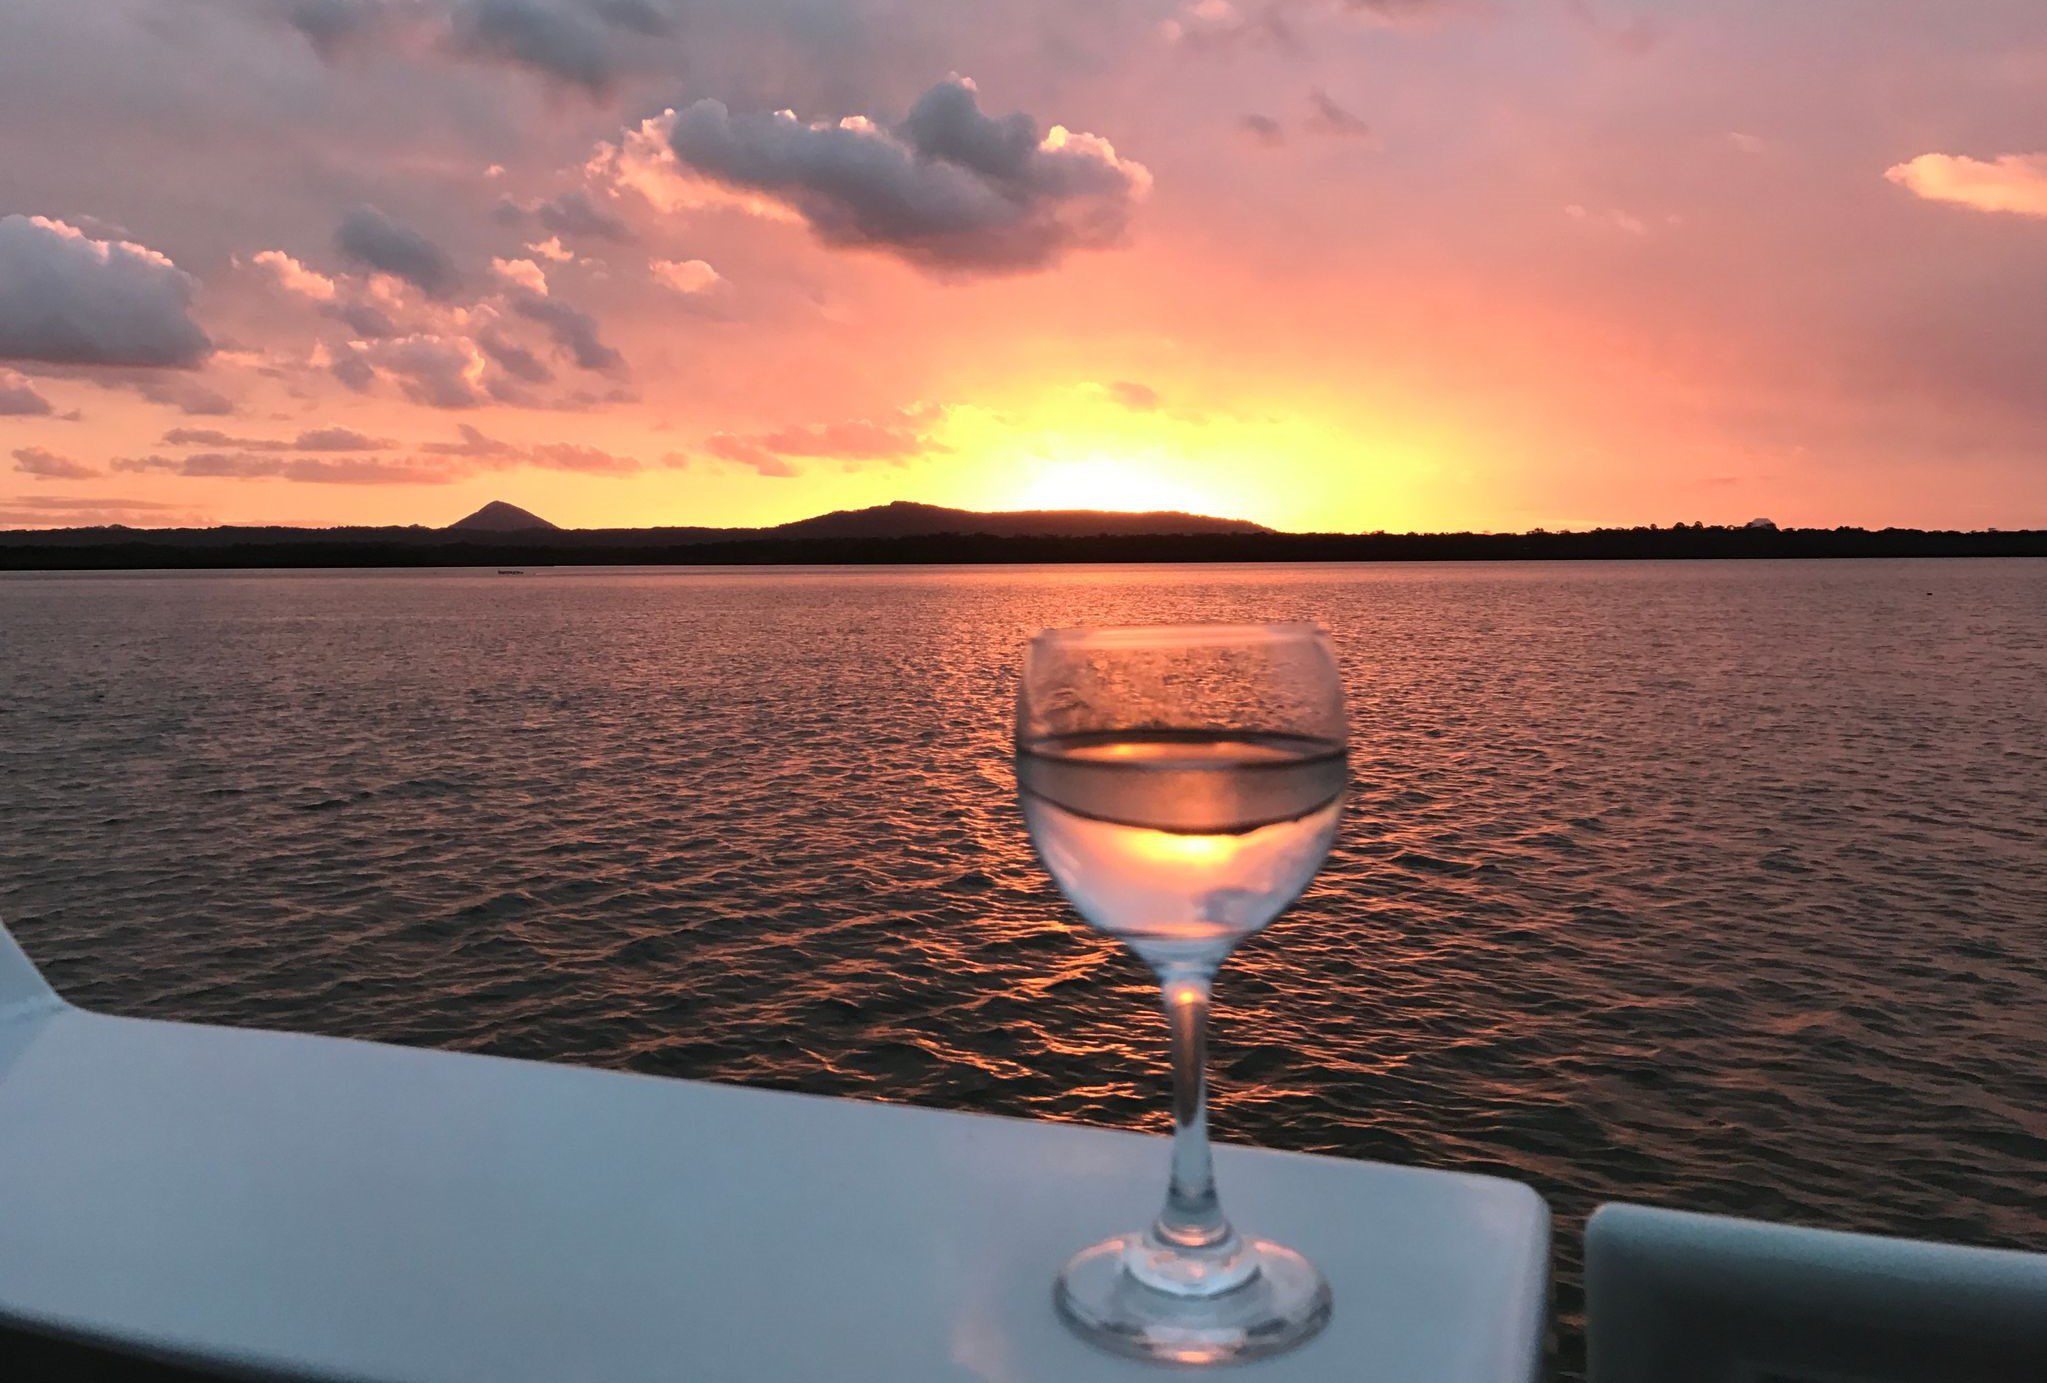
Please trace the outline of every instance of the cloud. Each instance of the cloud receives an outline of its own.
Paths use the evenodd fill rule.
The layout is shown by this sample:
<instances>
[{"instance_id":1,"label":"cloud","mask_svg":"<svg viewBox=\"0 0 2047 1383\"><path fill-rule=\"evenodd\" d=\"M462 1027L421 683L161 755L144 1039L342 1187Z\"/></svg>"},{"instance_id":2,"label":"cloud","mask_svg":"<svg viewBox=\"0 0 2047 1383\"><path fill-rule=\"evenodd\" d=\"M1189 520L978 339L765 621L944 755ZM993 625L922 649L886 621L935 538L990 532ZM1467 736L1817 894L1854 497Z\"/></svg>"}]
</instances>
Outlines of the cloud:
<instances>
[{"instance_id":1,"label":"cloud","mask_svg":"<svg viewBox=\"0 0 2047 1383\"><path fill-rule=\"evenodd\" d=\"M251 262L267 270L284 291L317 302L332 302L337 296L337 287L334 280L309 268L288 254L277 250L264 250L252 256Z\"/></svg>"},{"instance_id":2,"label":"cloud","mask_svg":"<svg viewBox=\"0 0 2047 1383\"><path fill-rule=\"evenodd\" d=\"M103 473L96 468L38 446L26 446L13 450L15 469L40 479L85 479L99 476Z\"/></svg>"},{"instance_id":3,"label":"cloud","mask_svg":"<svg viewBox=\"0 0 2047 1383\"><path fill-rule=\"evenodd\" d=\"M1313 133L1333 137L1370 139L1374 137L1370 124L1341 106L1324 89L1316 88L1310 94L1311 111L1306 127Z\"/></svg>"},{"instance_id":4,"label":"cloud","mask_svg":"<svg viewBox=\"0 0 2047 1383\"><path fill-rule=\"evenodd\" d=\"M794 478L802 472L796 464L740 437L719 432L704 440L701 456L728 461L753 470L761 476L775 478ZM693 467L701 457L675 451L664 458L664 464L679 469Z\"/></svg>"},{"instance_id":5,"label":"cloud","mask_svg":"<svg viewBox=\"0 0 2047 1383\"><path fill-rule=\"evenodd\" d=\"M406 398L429 407L456 409L480 406L490 398L484 382L489 361L476 342L462 336L417 333L378 341L346 343L330 363L330 369L345 385L359 392L367 391L378 378L390 378Z\"/></svg>"},{"instance_id":6,"label":"cloud","mask_svg":"<svg viewBox=\"0 0 2047 1383\"><path fill-rule=\"evenodd\" d=\"M17 372L0 368L0 417L48 416L53 412L52 406L33 386L27 378Z\"/></svg>"},{"instance_id":7,"label":"cloud","mask_svg":"<svg viewBox=\"0 0 2047 1383\"><path fill-rule=\"evenodd\" d=\"M617 367L624 362L619 353L600 339L595 318L558 300L522 295L512 305L516 312L540 324L565 354L569 355L580 368L587 370L602 370Z\"/></svg>"},{"instance_id":8,"label":"cloud","mask_svg":"<svg viewBox=\"0 0 2047 1383\"><path fill-rule=\"evenodd\" d=\"M915 457L949 449L928 435L929 426L942 414L940 409L923 407L898 410L881 420L855 419L823 424L789 426L765 432L749 434L714 433L701 444L701 456L745 466L764 476L793 477L801 472L797 460L819 459L836 461L847 468L867 463L902 465ZM698 459L684 454L671 454L665 464L686 468Z\"/></svg>"},{"instance_id":9,"label":"cloud","mask_svg":"<svg viewBox=\"0 0 2047 1383\"><path fill-rule=\"evenodd\" d=\"M621 2L573 5L548 4L537 0L472 0L457 10L452 27L452 47L459 53L522 67L597 97L608 96L626 66L620 31L641 35L666 31L666 15L649 3Z\"/></svg>"},{"instance_id":10,"label":"cloud","mask_svg":"<svg viewBox=\"0 0 2047 1383\"><path fill-rule=\"evenodd\" d=\"M543 200L521 203L508 197L500 200L491 213L493 220L515 227L531 219L550 234L548 238L563 259L574 257L561 245L561 237L603 240L621 244L633 242L638 238L629 223L616 213L600 205L581 189L574 189Z\"/></svg>"},{"instance_id":11,"label":"cloud","mask_svg":"<svg viewBox=\"0 0 2047 1383\"><path fill-rule=\"evenodd\" d=\"M596 204L582 190L572 190L536 204L532 209L533 214L543 228L555 234L627 243L635 239L631 226L615 213Z\"/></svg>"},{"instance_id":12,"label":"cloud","mask_svg":"<svg viewBox=\"0 0 2047 1383\"><path fill-rule=\"evenodd\" d=\"M1450 0L1339 0L1344 8L1390 20L1396 20L1423 15L1446 7Z\"/></svg>"},{"instance_id":13,"label":"cloud","mask_svg":"<svg viewBox=\"0 0 2047 1383\"><path fill-rule=\"evenodd\" d=\"M518 68L597 98L607 97L628 71L649 69L648 46L675 28L668 0L296 0L286 17L326 62L378 52L426 53Z\"/></svg>"},{"instance_id":14,"label":"cloud","mask_svg":"<svg viewBox=\"0 0 2047 1383\"><path fill-rule=\"evenodd\" d=\"M197 452L176 457L155 453L139 456L115 457L110 465L115 472L130 473L158 472L196 477L231 477L272 476L278 473L284 462L275 456L244 452Z\"/></svg>"},{"instance_id":15,"label":"cloud","mask_svg":"<svg viewBox=\"0 0 2047 1383\"><path fill-rule=\"evenodd\" d=\"M344 426L331 425L301 431L294 439L288 440L235 436L217 429L182 427L173 428L162 434L162 443L175 446L194 446L257 452L332 452L388 450L398 445L391 439L374 437Z\"/></svg>"},{"instance_id":16,"label":"cloud","mask_svg":"<svg viewBox=\"0 0 2047 1383\"><path fill-rule=\"evenodd\" d=\"M66 364L159 367L195 367L212 352L212 342L189 314L197 282L161 253L128 241L97 240L60 220L9 214L0 218L0 357Z\"/></svg>"},{"instance_id":17,"label":"cloud","mask_svg":"<svg viewBox=\"0 0 2047 1383\"><path fill-rule=\"evenodd\" d=\"M1623 209L1611 208L1603 210L1589 209L1581 204L1571 203L1563 208L1565 215L1574 221L1584 225L1617 230L1631 236L1646 236L1649 232L1649 224L1641 217Z\"/></svg>"},{"instance_id":18,"label":"cloud","mask_svg":"<svg viewBox=\"0 0 2047 1383\"><path fill-rule=\"evenodd\" d=\"M1619 20L1610 20L1600 13L1589 0L1565 0L1564 8L1582 27L1618 51L1637 56L1648 53L1659 43L1663 35L1662 23L1649 15L1635 15ZM1443 4L1443 0L1377 0L1378 7L1389 11L1404 8L1420 13L1435 5ZM1348 0L1355 6L1369 0Z\"/></svg>"},{"instance_id":19,"label":"cloud","mask_svg":"<svg viewBox=\"0 0 2047 1383\"><path fill-rule=\"evenodd\" d=\"M151 402L171 407L189 416L230 416L238 410L235 401L219 391L188 377L151 374L128 376L116 383L125 383Z\"/></svg>"},{"instance_id":20,"label":"cloud","mask_svg":"<svg viewBox=\"0 0 2047 1383\"><path fill-rule=\"evenodd\" d=\"M273 479L320 484L374 485L448 484L468 477L471 467L448 461L367 457L295 457L243 451L239 452L201 452L173 458L159 454L117 458L111 463L114 471L134 473L159 472L194 478Z\"/></svg>"},{"instance_id":21,"label":"cloud","mask_svg":"<svg viewBox=\"0 0 2047 1383\"><path fill-rule=\"evenodd\" d=\"M600 392L585 388L572 391L565 395L558 406L569 409L588 409L610 404L636 403L641 401L641 397L635 390L623 385L614 385Z\"/></svg>"},{"instance_id":22,"label":"cloud","mask_svg":"<svg viewBox=\"0 0 2047 1383\"><path fill-rule=\"evenodd\" d=\"M700 258L685 261L655 260L649 263L650 276L657 282L678 293L690 296L703 294L720 286L724 281L713 266Z\"/></svg>"},{"instance_id":23,"label":"cloud","mask_svg":"<svg viewBox=\"0 0 2047 1383\"><path fill-rule=\"evenodd\" d=\"M981 113L973 83L953 77L924 92L897 129L888 130L863 117L807 125L789 112L734 115L718 100L700 100L669 119L667 143L681 165L718 184L782 204L800 216L826 244L882 250L932 272L949 274L1017 272L1046 268L1070 250L1108 247L1123 239L1132 208L1148 191L1151 177L1141 164L1121 158L1106 140L1054 126L1041 138L1032 117L1018 112L998 119Z\"/></svg>"},{"instance_id":24,"label":"cloud","mask_svg":"<svg viewBox=\"0 0 2047 1383\"><path fill-rule=\"evenodd\" d=\"M532 260L492 258L492 270L501 277L535 295L545 297L548 293L548 283L544 271Z\"/></svg>"},{"instance_id":25,"label":"cloud","mask_svg":"<svg viewBox=\"0 0 2047 1383\"><path fill-rule=\"evenodd\" d=\"M392 440L373 437L344 426L327 426L300 432L291 445L295 450L326 452L383 450L397 445Z\"/></svg>"},{"instance_id":26,"label":"cloud","mask_svg":"<svg viewBox=\"0 0 2047 1383\"><path fill-rule=\"evenodd\" d=\"M1888 168L1883 176L1922 198L1966 206L1981 211L2047 217L2047 153L2003 155L1987 161L1966 156L1928 153Z\"/></svg>"},{"instance_id":27,"label":"cloud","mask_svg":"<svg viewBox=\"0 0 2047 1383\"><path fill-rule=\"evenodd\" d=\"M449 297L460 279L451 261L439 247L420 233L400 224L375 207L365 204L353 208L345 214L334 236L337 249L349 259L412 284L432 298Z\"/></svg>"},{"instance_id":28,"label":"cloud","mask_svg":"<svg viewBox=\"0 0 2047 1383\"><path fill-rule=\"evenodd\" d=\"M464 338L419 334L377 343L370 350L373 365L395 377L402 392L413 401L441 408L473 407L485 401L480 385L484 372L484 358L475 343Z\"/></svg>"},{"instance_id":29,"label":"cloud","mask_svg":"<svg viewBox=\"0 0 2047 1383\"><path fill-rule=\"evenodd\" d=\"M519 449L511 444L488 437L478 429L468 424L459 424L458 428L459 440L455 442L431 442L422 444L418 450L425 454L472 457L513 457L519 455Z\"/></svg>"},{"instance_id":30,"label":"cloud","mask_svg":"<svg viewBox=\"0 0 2047 1383\"><path fill-rule=\"evenodd\" d=\"M543 240L532 243L527 246L529 251L555 263L569 262L575 258L574 254L565 247L558 236L550 236Z\"/></svg>"},{"instance_id":31,"label":"cloud","mask_svg":"<svg viewBox=\"0 0 2047 1383\"><path fill-rule=\"evenodd\" d=\"M467 458L480 464L479 468L500 469L522 462L549 469L596 474L619 475L634 473L645 468L637 459L604 452L596 448L572 443L553 443L522 447L488 436L476 428L465 424L458 427L458 440L451 442L431 442L423 444L416 449L426 455Z\"/></svg>"},{"instance_id":32,"label":"cloud","mask_svg":"<svg viewBox=\"0 0 2047 1383\"><path fill-rule=\"evenodd\" d=\"M401 0L297 0L287 15L288 22L303 35L322 58L331 62L345 55L385 44L426 18L422 5Z\"/></svg>"},{"instance_id":33,"label":"cloud","mask_svg":"<svg viewBox=\"0 0 2047 1383\"><path fill-rule=\"evenodd\" d=\"M236 437L218 429L178 427L166 431L160 440L167 445L224 448L230 447L253 450L282 450L288 445L282 442Z\"/></svg>"},{"instance_id":34,"label":"cloud","mask_svg":"<svg viewBox=\"0 0 2047 1383\"><path fill-rule=\"evenodd\" d=\"M156 453L116 458L111 469L124 473L159 473L194 478L285 481L317 484L382 485L444 484L521 465L586 475L619 477L644 470L640 460L576 442L548 443L522 447L492 439L473 427L462 426L457 441L422 443L412 456L302 456L298 451L396 450L392 440L368 438L345 429L318 429L304 433L293 443L254 441L193 429L174 430L165 440L174 442L204 438L218 443L217 449L174 455Z\"/></svg>"},{"instance_id":35,"label":"cloud","mask_svg":"<svg viewBox=\"0 0 2047 1383\"><path fill-rule=\"evenodd\" d=\"M1248 113L1239 119L1239 128L1248 138L1265 147L1277 147L1285 143L1285 133L1279 122L1272 117L1256 113Z\"/></svg>"},{"instance_id":36,"label":"cloud","mask_svg":"<svg viewBox=\"0 0 2047 1383\"><path fill-rule=\"evenodd\" d=\"M12 496L3 502L25 508L64 509L96 507L143 512L169 511L178 507L168 502L95 497L47 496Z\"/></svg>"},{"instance_id":37,"label":"cloud","mask_svg":"<svg viewBox=\"0 0 2047 1383\"><path fill-rule=\"evenodd\" d=\"M369 392L379 377L376 369L369 359L367 351L353 342L330 359L329 366L331 372L344 386L357 393Z\"/></svg>"},{"instance_id":38,"label":"cloud","mask_svg":"<svg viewBox=\"0 0 2047 1383\"><path fill-rule=\"evenodd\" d=\"M368 287L404 307L401 327L379 312L379 321L360 323L389 330L321 344L312 357L348 389L367 394L384 385L425 406L453 409L476 407L494 401L535 408L579 408L620 401L615 397L571 394L548 397L533 387L553 382L557 372L521 333L543 334L563 359L584 370L619 373L626 364L591 314L552 297L544 270L530 260L493 260L501 290L455 304L405 301L411 290L391 278L374 278ZM345 298L356 287L352 281L343 285Z\"/></svg>"},{"instance_id":39,"label":"cloud","mask_svg":"<svg viewBox=\"0 0 2047 1383\"><path fill-rule=\"evenodd\" d=\"M619 475L634 474L643 468L637 459L608 453L585 445L567 443L537 445L528 449L524 458L531 464L542 468L591 474Z\"/></svg>"},{"instance_id":40,"label":"cloud","mask_svg":"<svg viewBox=\"0 0 2047 1383\"><path fill-rule=\"evenodd\" d=\"M1228 54L1251 48L1272 49L1299 56L1308 53L1313 45L1303 32L1317 26L1325 14L1361 21L1375 28L1418 28L1452 12L1483 10L1483 0L1261 0L1243 7L1226 0L1188 0L1157 26L1166 43L1193 55ZM1597 24L1583 0L1562 0L1566 7Z\"/></svg>"},{"instance_id":41,"label":"cloud","mask_svg":"<svg viewBox=\"0 0 2047 1383\"><path fill-rule=\"evenodd\" d=\"M1286 4L1266 3L1247 15L1227 0L1191 0L1158 26L1166 42L1193 53L1225 52L1248 47L1275 47L1287 51L1296 47L1295 35L1285 16Z\"/></svg>"},{"instance_id":42,"label":"cloud","mask_svg":"<svg viewBox=\"0 0 2047 1383\"><path fill-rule=\"evenodd\" d=\"M670 144L678 113L671 109L626 129L615 143L601 143L584 165L584 175L614 194L630 192L664 214L715 208L733 210L764 219L800 224L804 217L781 200L726 185L684 168ZM541 246L528 246L544 256L553 257ZM550 242L559 248L559 237ZM572 257L564 249L561 258Z\"/></svg>"},{"instance_id":43,"label":"cloud","mask_svg":"<svg viewBox=\"0 0 2047 1383\"><path fill-rule=\"evenodd\" d=\"M348 327L357 337L368 340L384 339L401 334L399 326L389 313L376 304L360 298L350 298L335 302L328 309L329 314Z\"/></svg>"},{"instance_id":44,"label":"cloud","mask_svg":"<svg viewBox=\"0 0 2047 1383\"><path fill-rule=\"evenodd\" d=\"M841 460L875 460L898 461L931 450L941 450L906 421L877 422L866 420L853 420L820 425L787 427L753 437L754 444L783 455L828 457Z\"/></svg>"},{"instance_id":45,"label":"cloud","mask_svg":"<svg viewBox=\"0 0 2047 1383\"><path fill-rule=\"evenodd\" d=\"M0 497L0 526L42 528L118 526L181 527L205 526L211 522L210 516L162 502L114 498L46 496Z\"/></svg>"},{"instance_id":46,"label":"cloud","mask_svg":"<svg viewBox=\"0 0 2047 1383\"><path fill-rule=\"evenodd\" d=\"M320 458L293 460L285 464L280 478L307 483L360 485L387 485L449 484L467 478L467 469L429 461L370 458Z\"/></svg>"},{"instance_id":47,"label":"cloud","mask_svg":"<svg viewBox=\"0 0 2047 1383\"><path fill-rule=\"evenodd\" d=\"M477 335L477 343L500 369L517 379L530 383L546 383L554 378L553 371L531 350L506 336L494 328L488 328Z\"/></svg>"},{"instance_id":48,"label":"cloud","mask_svg":"<svg viewBox=\"0 0 2047 1383\"><path fill-rule=\"evenodd\" d=\"M1157 390L1142 383L1131 381L1116 381L1105 386L1110 395L1124 407L1137 411L1152 411L1157 409L1163 400Z\"/></svg>"}]
</instances>

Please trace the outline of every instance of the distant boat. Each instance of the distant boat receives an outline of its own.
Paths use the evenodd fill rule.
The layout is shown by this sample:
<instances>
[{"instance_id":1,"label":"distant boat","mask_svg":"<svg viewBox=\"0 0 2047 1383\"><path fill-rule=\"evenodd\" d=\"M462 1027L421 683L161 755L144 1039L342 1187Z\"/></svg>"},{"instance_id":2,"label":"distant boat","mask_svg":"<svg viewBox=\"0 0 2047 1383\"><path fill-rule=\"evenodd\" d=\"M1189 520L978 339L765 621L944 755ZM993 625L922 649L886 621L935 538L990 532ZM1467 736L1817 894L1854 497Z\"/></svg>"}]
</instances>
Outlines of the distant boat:
<instances>
[{"instance_id":1,"label":"distant boat","mask_svg":"<svg viewBox=\"0 0 2047 1383\"><path fill-rule=\"evenodd\" d=\"M524 570L518 569L498 569L496 574L508 576L522 576L527 574Z\"/></svg>"}]
</instances>

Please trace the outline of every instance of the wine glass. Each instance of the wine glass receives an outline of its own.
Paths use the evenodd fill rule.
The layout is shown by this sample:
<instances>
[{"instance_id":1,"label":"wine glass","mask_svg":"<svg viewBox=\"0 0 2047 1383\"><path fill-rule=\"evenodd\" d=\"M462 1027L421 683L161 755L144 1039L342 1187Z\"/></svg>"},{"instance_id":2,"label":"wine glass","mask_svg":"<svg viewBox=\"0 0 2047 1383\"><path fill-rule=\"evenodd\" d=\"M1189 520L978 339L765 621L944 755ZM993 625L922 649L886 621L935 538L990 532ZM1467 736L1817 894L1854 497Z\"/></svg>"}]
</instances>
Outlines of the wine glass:
<instances>
[{"instance_id":1,"label":"wine glass","mask_svg":"<svg viewBox=\"0 0 2047 1383\"><path fill-rule=\"evenodd\" d=\"M1170 1178L1163 1208L1148 1228L1088 1247L1066 1265L1054 1290L1059 1313L1083 1337L1118 1352L1180 1363L1218 1363L1275 1353L1306 1341L1328 1321L1332 1298L1320 1273L1304 1257L1274 1243L1240 1236L1220 1209L1212 1173L1206 1119L1205 1047L1212 978L1237 943L1266 925L1300 894L1320 866L1335 835L1346 781L1346 717L1338 671L1325 633L1312 623L1055 629L1038 634L1028 645L1018 695L1016 761L1020 800L1034 847L1065 896L1091 925L1124 941L1160 978L1176 1088Z\"/></svg>"}]
</instances>

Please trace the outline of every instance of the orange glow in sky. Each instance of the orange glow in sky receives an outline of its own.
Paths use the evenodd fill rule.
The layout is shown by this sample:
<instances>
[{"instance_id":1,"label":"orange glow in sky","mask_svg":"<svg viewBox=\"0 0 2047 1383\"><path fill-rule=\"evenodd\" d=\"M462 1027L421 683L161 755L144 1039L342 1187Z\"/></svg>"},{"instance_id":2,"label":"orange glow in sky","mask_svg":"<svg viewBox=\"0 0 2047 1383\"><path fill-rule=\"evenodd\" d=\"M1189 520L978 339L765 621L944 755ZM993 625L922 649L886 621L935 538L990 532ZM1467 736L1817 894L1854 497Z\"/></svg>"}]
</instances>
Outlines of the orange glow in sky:
<instances>
[{"instance_id":1,"label":"orange glow in sky","mask_svg":"<svg viewBox=\"0 0 2047 1383\"><path fill-rule=\"evenodd\" d=\"M1224 507L1200 491L1174 482L1143 462L1112 455L1098 455L1085 460L1048 463L1040 467L1021 492L997 507L1015 509L1045 509L1076 508L1121 511L1176 510L1193 513L1216 512Z\"/></svg>"}]
</instances>

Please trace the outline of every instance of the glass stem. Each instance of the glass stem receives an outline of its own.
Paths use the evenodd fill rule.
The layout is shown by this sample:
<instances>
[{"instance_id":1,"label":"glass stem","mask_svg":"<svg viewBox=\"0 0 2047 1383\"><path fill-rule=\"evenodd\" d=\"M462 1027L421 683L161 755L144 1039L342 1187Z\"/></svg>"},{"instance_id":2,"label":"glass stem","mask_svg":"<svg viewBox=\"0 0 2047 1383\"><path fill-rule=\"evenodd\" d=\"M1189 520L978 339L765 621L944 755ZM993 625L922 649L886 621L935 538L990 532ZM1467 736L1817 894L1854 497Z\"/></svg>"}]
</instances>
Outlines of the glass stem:
<instances>
[{"instance_id":1,"label":"glass stem","mask_svg":"<svg viewBox=\"0 0 2047 1383\"><path fill-rule=\"evenodd\" d=\"M1237 1236L1221 1210L1215 1187L1208 1134L1206 1080L1206 1047L1213 969L1170 969L1160 971L1165 1015L1169 1029L1174 1091L1171 1175L1164 1206L1149 1234L1159 1248L1204 1258L1234 1256Z\"/></svg>"}]
</instances>

